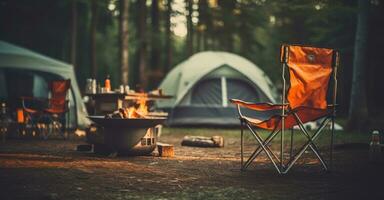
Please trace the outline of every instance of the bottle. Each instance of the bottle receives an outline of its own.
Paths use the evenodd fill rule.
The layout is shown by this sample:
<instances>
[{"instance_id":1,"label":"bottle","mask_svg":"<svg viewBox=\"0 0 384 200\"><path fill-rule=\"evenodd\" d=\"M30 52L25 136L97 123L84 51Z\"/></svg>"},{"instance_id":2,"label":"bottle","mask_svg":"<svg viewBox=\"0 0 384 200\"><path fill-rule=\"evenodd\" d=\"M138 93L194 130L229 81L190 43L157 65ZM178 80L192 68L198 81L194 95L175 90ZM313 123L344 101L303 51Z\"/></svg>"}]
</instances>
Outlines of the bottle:
<instances>
[{"instance_id":1,"label":"bottle","mask_svg":"<svg viewBox=\"0 0 384 200\"><path fill-rule=\"evenodd\" d=\"M372 162L379 162L381 158L381 153L380 138L379 131L375 130L372 133L372 135L369 150L369 160Z\"/></svg>"},{"instance_id":2,"label":"bottle","mask_svg":"<svg viewBox=\"0 0 384 200\"><path fill-rule=\"evenodd\" d=\"M111 90L110 77L108 74L105 80L105 87L104 85L106 92L110 92Z\"/></svg>"},{"instance_id":3,"label":"bottle","mask_svg":"<svg viewBox=\"0 0 384 200\"><path fill-rule=\"evenodd\" d=\"M86 93L87 94L91 94L92 92L92 80L94 80L90 78L86 80L86 91L85 89Z\"/></svg>"},{"instance_id":4,"label":"bottle","mask_svg":"<svg viewBox=\"0 0 384 200\"><path fill-rule=\"evenodd\" d=\"M126 94L129 94L130 93L130 89L129 85L125 85L125 88L124 89Z\"/></svg>"},{"instance_id":5,"label":"bottle","mask_svg":"<svg viewBox=\"0 0 384 200\"><path fill-rule=\"evenodd\" d=\"M97 92L97 84L96 79L92 79L92 87L91 85L92 90L92 94L96 94Z\"/></svg>"}]
</instances>

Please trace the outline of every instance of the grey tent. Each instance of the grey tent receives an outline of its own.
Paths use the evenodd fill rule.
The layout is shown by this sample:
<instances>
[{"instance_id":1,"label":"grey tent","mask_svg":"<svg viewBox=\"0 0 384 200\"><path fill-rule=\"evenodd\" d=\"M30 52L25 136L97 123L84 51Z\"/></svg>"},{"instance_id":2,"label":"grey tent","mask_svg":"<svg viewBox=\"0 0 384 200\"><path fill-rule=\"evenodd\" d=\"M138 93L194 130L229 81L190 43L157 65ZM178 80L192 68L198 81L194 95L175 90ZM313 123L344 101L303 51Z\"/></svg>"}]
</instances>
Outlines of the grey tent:
<instances>
[{"instance_id":1,"label":"grey tent","mask_svg":"<svg viewBox=\"0 0 384 200\"><path fill-rule=\"evenodd\" d=\"M73 66L45 56L24 48L19 47L3 41L0 41L0 99L6 99L12 101L21 96L48 97L48 83L50 80L61 79L71 79L71 88L69 93L70 107L69 124L70 128L82 128L87 126L90 122L87 118L87 112L81 96L75 76Z\"/></svg>"},{"instance_id":2,"label":"grey tent","mask_svg":"<svg viewBox=\"0 0 384 200\"><path fill-rule=\"evenodd\" d=\"M168 125L227 125L231 126L239 124L236 114L235 106L228 102L228 99L235 98L253 102L275 102L276 92L270 80L264 72L258 67L247 59L231 53L207 51L198 53L173 68L159 86L165 94L173 95L172 100L162 100L157 102L157 108L169 112ZM252 116L259 115L256 112L244 111Z\"/></svg>"}]
</instances>

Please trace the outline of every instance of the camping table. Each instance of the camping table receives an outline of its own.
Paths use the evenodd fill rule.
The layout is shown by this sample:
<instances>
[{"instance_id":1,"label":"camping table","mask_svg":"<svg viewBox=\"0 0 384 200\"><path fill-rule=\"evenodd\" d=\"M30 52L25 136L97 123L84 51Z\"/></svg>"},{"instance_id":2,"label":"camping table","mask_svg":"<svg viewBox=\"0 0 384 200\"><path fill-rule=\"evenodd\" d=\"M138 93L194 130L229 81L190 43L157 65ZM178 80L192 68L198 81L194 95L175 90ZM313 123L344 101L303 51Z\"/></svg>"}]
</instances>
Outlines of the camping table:
<instances>
[{"instance_id":1,"label":"camping table","mask_svg":"<svg viewBox=\"0 0 384 200\"><path fill-rule=\"evenodd\" d=\"M85 94L94 100L95 102L94 111L93 115L104 115L115 111L119 109L119 108L126 107L129 103L133 101L142 98L143 96L149 101L153 100L168 99L173 97L169 95L161 95L147 94L147 92L144 96L142 93L128 93L130 94L122 93L118 93L113 92L109 93L87 94Z\"/></svg>"}]
</instances>

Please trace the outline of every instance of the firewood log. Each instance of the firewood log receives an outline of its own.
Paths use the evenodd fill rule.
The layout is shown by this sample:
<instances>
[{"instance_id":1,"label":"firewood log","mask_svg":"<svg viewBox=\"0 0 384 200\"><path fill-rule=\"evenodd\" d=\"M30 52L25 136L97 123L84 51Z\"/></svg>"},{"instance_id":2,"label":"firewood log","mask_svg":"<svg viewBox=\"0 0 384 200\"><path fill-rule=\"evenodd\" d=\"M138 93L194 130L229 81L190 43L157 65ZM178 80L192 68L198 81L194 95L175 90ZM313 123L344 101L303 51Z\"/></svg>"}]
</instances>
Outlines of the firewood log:
<instances>
[{"instance_id":1,"label":"firewood log","mask_svg":"<svg viewBox=\"0 0 384 200\"><path fill-rule=\"evenodd\" d=\"M187 146L206 147L223 147L224 145L224 141L223 137L219 136L208 137L200 136L185 136L182 141L181 145L183 146Z\"/></svg>"},{"instance_id":2,"label":"firewood log","mask_svg":"<svg viewBox=\"0 0 384 200\"><path fill-rule=\"evenodd\" d=\"M122 114L118 111L114 111L113 113L105 115L105 118L110 119L122 119L123 118Z\"/></svg>"},{"instance_id":3,"label":"firewood log","mask_svg":"<svg viewBox=\"0 0 384 200\"><path fill-rule=\"evenodd\" d=\"M125 109L121 108L119 108L119 112L121 116L122 114L122 118L125 118L123 119L128 118L128 114Z\"/></svg>"},{"instance_id":4,"label":"firewood log","mask_svg":"<svg viewBox=\"0 0 384 200\"><path fill-rule=\"evenodd\" d=\"M172 145L158 142L157 144L159 155L159 156L164 157L173 157L174 155L174 146Z\"/></svg>"}]
</instances>

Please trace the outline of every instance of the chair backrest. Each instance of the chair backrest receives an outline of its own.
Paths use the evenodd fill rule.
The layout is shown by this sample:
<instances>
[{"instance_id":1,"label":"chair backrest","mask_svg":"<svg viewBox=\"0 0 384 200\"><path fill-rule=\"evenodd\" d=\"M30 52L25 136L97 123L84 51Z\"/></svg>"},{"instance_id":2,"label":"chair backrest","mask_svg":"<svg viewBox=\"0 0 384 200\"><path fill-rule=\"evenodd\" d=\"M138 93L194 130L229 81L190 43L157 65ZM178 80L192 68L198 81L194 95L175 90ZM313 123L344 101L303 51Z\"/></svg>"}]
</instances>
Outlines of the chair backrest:
<instances>
[{"instance_id":1,"label":"chair backrest","mask_svg":"<svg viewBox=\"0 0 384 200\"><path fill-rule=\"evenodd\" d=\"M64 99L56 99L53 98L49 99L49 108L50 112L55 113L65 113L68 109L68 104L67 106L68 101Z\"/></svg>"},{"instance_id":2,"label":"chair backrest","mask_svg":"<svg viewBox=\"0 0 384 200\"><path fill-rule=\"evenodd\" d=\"M66 80L55 80L51 82L50 83L51 96L50 101L50 109L51 109L59 113L64 112L66 111L67 107L67 99L66 101L67 94L71 84L70 81L70 79Z\"/></svg>"},{"instance_id":3,"label":"chair backrest","mask_svg":"<svg viewBox=\"0 0 384 200\"><path fill-rule=\"evenodd\" d=\"M50 82L51 98L58 99L65 99L68 91L70 87L71 83L70 84L70 79L66 79L68 80L55 80Z\"/></svg>"},{"instance_id":4,"label":"chair backrest","mask_svg":"<svg viewBox=\"0 0 384 200\"><path fill-rule=\"evenodd\" d=\"M281 51L281 61L289 68L289 73L290 87L289 87L286 99L289 104L291 109L302 107L317 109L327 109L327 94L331 76L335 69L338 57L337 51L331 49L301 46L287 45L283 45Z\"/></svg>"}]
</instances>

